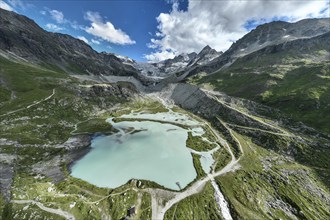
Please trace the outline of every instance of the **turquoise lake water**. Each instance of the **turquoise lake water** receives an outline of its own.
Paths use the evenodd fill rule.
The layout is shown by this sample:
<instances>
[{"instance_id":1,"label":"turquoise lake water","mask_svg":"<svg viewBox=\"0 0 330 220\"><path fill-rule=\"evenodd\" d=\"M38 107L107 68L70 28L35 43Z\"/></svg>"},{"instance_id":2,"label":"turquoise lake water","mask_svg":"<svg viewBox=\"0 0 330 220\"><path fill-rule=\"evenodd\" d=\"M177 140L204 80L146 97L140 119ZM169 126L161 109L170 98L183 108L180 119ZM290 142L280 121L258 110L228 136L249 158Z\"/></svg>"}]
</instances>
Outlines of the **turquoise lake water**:
<instances>
[{"instance_id":1,"label":"turquoise lake water","mask_svg":"<svg viewBox=\"0 0 330 220\"><path fill-rule=\"evenodd\" d=\"M124 184L133 178L138 179L151 180L170 189L178 190L179 188L176 182L183 188L195 179L196 173L193 164L192 156L188 148L186 148L187 130L174 125L148 121L136 122L138 121L127 121L115 123L109 120L112 125L121 131L113 135L96 137L92 142L91 151L73 165L71 175L84 180L97 186L115 188ZM131 132L133 129L139 132Z\"/></svg>"}]
</instances>

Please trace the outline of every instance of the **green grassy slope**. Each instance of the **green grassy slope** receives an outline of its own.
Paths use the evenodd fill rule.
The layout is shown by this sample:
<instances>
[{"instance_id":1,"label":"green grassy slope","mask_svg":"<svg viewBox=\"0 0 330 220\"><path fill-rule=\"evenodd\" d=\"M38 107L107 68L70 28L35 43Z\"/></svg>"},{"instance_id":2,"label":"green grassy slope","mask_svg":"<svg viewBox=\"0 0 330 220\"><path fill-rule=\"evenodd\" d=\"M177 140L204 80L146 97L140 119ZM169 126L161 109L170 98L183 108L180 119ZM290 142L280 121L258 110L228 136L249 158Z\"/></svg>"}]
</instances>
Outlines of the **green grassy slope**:
<instances>
[{"instance_id":1,"label":"green grassy slope","mask_svg":"<svg viewBox=\"0 0 330 220\"><path fill-rule=\"evenodd\" d=\"M57 185L50 184L54 180L43 177L39 177L32 168L37 164L42 164L46 167L57 167L56 162L69 152L63 148L58 148L57 144L61 144L76 134L91 134L95 132L112 132L112 127L104 121L110 113L109 109L116 104L128 101L124 97L118 98L117 94L103 96L95 93L96 91L85 85L95 84L87 81L80 81L63 72L31 65L26 63L17 63L0 57L0 139L9 141L10 145L0 145L0 152L3 157L14 156L14 161L0 160L1 165L13 166L13 180L10 199L25 200L38 200L47 207L58 208L71 212L79 219L89 216L94 219L102 219L101 213L114 215L109 209L108 190L104 190L65 175L65 179ZM24 219L28 218L39 219L63 219L56 215L42 211L37 205L6 203L1 194L0 205L0 219ZM58 161L61 170L67 174L65 161ZM128 206L122 206L120 211L124 212L131 204L124 203ZM55 191L51 192L47 191L47 187L53 187ZM109 111L98 114L100 109L105 109ZM129 198L129 195L118 198L120 200ZM102 201L98 203L92 202L104 197ZM75 208L69 207L76 200ZM117 89L116 85L109 85L112 89ZM68 194L67 198L58 194ZM129 85L120 85L125 88Z\"/></svg>"},{"instance_id":2,"label":"green grassy slope","mask_svg":"<svg viewBox=\"0 0 330 220\"><path fill-rule=\"evenodd\" d=\"M311 59L293 56L292 54L281 52L282 53L267 54L262 56L258 54L257 58L245 59L239 59L232 65L228 68L211 75L203 77L196 76L189 80L191 82L210 86L216 90L224 92L229 95L249 99L279 109L288 116L297 121L301 121L311 126L324 132L330 133L330 128L329 124L330 120L330 61L319 62L315 62ZM317 53L325 53L325 51L321 50Z\"/></svg>"},{"instance_id":3,"label":"green grassy slope","mask_svg":"<svg viewBox=\"0 0 330 220\"><path fill-rule=\"evenodd\" d=\"M207 183L205 187L201 193L189 197L172 206L166 213L164 219L166 220L173 219L171 220L178 219L178 220L185 219L221 219L220 211L218 207L214 198L214 190L211 185L211 183Z\"/></svg>"},{"instance_id":4,"label":"green grassy slope","mask_svg":"<svg viewBox=\"0 0 330 220\"><path fill-rule=\"evenodd\" d=\"M104 126L101 131L109 129L109 125L105 123L104 118L94 119L94 123L79 123L94 117L92 113L95 109L100 108L103 104L110 106L114 104L123 102L123 100L114 96L100 97L90 97L79 94L84 89L79 86L87 82L80 82L76 79L68 76L66 73L53 71L21 63L15 63L0 57L0 89L1 93L0 106L0 119L4 122L0 124L0 137L17 141L22 144L37 144L60 143L68 139L74 129L74 125L78 124L76 133L82 133L95 132L95 124L100 127ZM54 88L56 93L49 99L29 108L28 106L44 99L53 93Z\"/></svg>"},{"instance_id":5,"label":"green grassy slope","mask_svg":"<svg viewBox=\"0 0 330 220\"><path fill-rule=\"evenodd\" d=\"M327 203L330 199L328 186L326 186L320 178L318 172L306 166L300 164L288 157L283 156L267 149L263 146L259 146L253 143L249 137L241 135L235 132L235 135L242 145L244 153L240 161L241 169L216 178L216 180L228 201L233 215L238 219L308 219L325 219L330 215L330 210Z\"/></svg>"}]
</instances>

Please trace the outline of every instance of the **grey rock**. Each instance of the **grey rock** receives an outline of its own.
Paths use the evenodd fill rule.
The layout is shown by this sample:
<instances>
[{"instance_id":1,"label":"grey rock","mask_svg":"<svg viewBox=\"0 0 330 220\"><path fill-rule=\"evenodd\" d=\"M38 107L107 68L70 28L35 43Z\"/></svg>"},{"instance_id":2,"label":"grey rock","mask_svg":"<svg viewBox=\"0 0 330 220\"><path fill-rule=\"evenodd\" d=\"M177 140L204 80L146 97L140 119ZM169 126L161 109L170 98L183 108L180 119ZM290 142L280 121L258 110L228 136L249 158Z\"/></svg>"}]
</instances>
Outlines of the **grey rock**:
<instances>
[{"instance_id":1,"label":"grey rock","mask_svg":"<svg viewBox=\"0 0 330 220\"><path fill-rule=\"evenodd\" d=\"M293 23L278 21L272 22L258 26L255 30L253 30L234 43L230 48L218 57L203 65L185 70L190 72L188 76L194 75L201 72L212 73L222 68L226 68L235 62L239 58L244 57L260 50L262 50L252 56L256 58L264 52L271 52L273 53L289 49L299 53L303 53L308 55L311 44L315 44L315 41L320 42L319 38L330 38L327 34L330 30L330 18L324 18L320 19L306 19ZM329 48L326 46L321 46L315 48ZM325 41L322 45L327 45ZM312 43L308 43L310 39ZM325 34L325 36L320 36Z\"/></svg>"}]
</instances>

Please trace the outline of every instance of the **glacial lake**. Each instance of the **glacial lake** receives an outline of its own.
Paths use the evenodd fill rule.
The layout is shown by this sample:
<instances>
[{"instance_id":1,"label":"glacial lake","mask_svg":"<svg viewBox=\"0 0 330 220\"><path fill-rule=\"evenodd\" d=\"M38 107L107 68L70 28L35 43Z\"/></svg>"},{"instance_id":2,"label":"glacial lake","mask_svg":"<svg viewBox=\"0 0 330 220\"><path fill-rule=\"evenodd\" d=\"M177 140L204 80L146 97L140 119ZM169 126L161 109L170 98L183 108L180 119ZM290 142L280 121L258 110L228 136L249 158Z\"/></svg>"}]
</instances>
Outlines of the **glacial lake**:
<instances>
[{"instance_id":1,"label":"glacial lake","mask_svg":"<svg viewBox=\"0 0 330 220\"><path fill-rule=\"evenodd\" d=\"M106 136L99 136L93 139L90 152L74 164L71 170L71 175L84 180L99 187L105 187L116 188L126 183L131 179L140 179L153 181L167 188L177 190L179 189L178 182L182 189L195 179L197 175L193 163L191 152L186 146L186 141L188 134L188 130L182 128L172 124L149 121L124 121L115 123L109 118L108 122L121 132L115 134ZM149 114L147 118L151 119Z\"/></svg>"}]
</instances>

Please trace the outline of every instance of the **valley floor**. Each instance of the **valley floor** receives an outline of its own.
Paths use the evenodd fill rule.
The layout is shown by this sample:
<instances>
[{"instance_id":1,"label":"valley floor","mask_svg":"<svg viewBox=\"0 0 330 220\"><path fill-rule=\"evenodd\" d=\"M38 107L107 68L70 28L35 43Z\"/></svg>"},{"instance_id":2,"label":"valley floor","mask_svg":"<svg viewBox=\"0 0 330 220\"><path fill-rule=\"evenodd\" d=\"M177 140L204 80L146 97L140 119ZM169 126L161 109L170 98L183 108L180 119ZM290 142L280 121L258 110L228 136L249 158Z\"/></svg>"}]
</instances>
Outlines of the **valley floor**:
<instances>
[{"instance_id":1,"label":"valley floor","mask_svg":"<svg viewBox=\"0 0 330 220\"><path fill-rule=\"evenodd\" d=\"M180 93L175 85L162 92L138 95L134 87L124 82L111 83L85 79L68 78L60 73L54 77L54 73L44 70L15 65L17 75L5 76L8 83L6 101L0 104L0 157L1 175L0 184L2 196L0 202L2 219L83 219L87 216L93 219L121 219L127 215L127 209L135 204L136 214L129 219L326 219L330 216L329 169L329 148L327 139L291 129L274 120L255 113L236 102L225 99L218 93L194 89L182 103L176 103L174 92ZM132 112L156 112L173 111L188 115L198 121L206 132L203 139L189 137L186 144L196 152L213 150L212 156L215 161L209 174L204 172L199 161L201 155L192 152L197 178L182 191L169 190L153 182L142 180L132 180L117 189L100 188L70 176L70 167L72 163L86 154L92 137L96 134L111 134L116 132L104 119L111 117L117 117ZM25 91L15 91L15 77L21 77L27 71L32 71ZM203 108L191 107L193 100L198 98L203 101L196 101L196 105L210 105ZM14 67L8 62L4 67L9 69ZM204 94L200 98L197 93Z\"/></svg>"}]
</instances>

